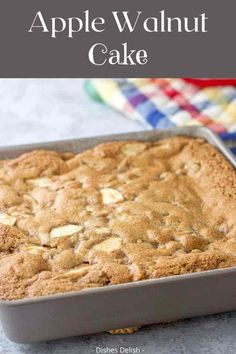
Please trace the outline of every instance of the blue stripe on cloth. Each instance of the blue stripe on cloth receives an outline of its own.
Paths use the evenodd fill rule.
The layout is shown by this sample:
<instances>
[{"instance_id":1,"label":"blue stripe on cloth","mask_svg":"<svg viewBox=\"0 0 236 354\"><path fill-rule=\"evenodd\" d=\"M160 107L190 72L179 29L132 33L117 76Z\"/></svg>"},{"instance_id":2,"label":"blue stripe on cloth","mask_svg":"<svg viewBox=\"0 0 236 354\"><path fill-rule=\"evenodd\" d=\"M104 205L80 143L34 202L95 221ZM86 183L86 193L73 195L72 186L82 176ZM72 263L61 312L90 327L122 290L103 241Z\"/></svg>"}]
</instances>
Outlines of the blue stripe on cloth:
<instances>
[{"instance_id":1,"label":"blue stripe on cloth","mask_svg":"<svg viewBox=\"0 0 236 354\"><path fill-rule=\"evenodd\" d=\"M205 101L193 103L191 101L191 103L197 110L201 111L207 108L212 105L212 102L205 100Z\"/></svg>"},{"instance_id":2,"label":"blue stripe on cloth","mask_svg":"<svg viewBox=\"0 0 236 354\"><path fill-rule=\"evenodd\" d=\"M123 85L122 82L118 82L119 87L122 93L126 98L132 107L137 110L138 113L142 116L143 120L154 128L167 128L175 126L171 121L167 115L163 112L157 109L153 102L149 100L149 98L139 91L137 87L131 83L128 85Z\"/></svg>"},{"instance_id":3,"label":"blue stripe on cloth","mask_svg":"<svg viewBox=\"0 0 236 354\"><path fill-rule=\"evenodd\" d=\"M234 154L236 155L236 132L234 133L230 133L224 132L219 134L220 138L224 141L226 145L233 153Z\"/></svg>"},{"instance_id":4,"label":"blue stripe on cloth","mask_svg":"<svg viewBox=\"0 0 236 354\"><path fill-rule=\"evenodd\" d=\"M230 149L233 153L234 154L236 155L236 147L234 147Z\"/></svg>"},{"instance_id":5,"label":"blue stripe on cloth","mask_svg":"<svg viewBox=\"0 0 236 354\"><path fill-rule=\"evenodd\" d=\"M149 112L146 118L148 123L152 126L159 129L163 128L164 129L169 128L174 126L174 124L169 120L166 117L163 113L157 110L153 110L152 112Z\"/></svg>"},{"instance_id":6,"label":"blue stripe on cloth","mask_svg":"<svg viewBox=\"0 0 236 354\"><path fill-rule=\"evenodd\" d=\"M222 140L227 141L231 140L235 140L235 145L236 143L236 132L231 132L233 133L227 132L223 132L225 133L221 133L220 136L222 139Z\"/></svg>"}]
</instances>

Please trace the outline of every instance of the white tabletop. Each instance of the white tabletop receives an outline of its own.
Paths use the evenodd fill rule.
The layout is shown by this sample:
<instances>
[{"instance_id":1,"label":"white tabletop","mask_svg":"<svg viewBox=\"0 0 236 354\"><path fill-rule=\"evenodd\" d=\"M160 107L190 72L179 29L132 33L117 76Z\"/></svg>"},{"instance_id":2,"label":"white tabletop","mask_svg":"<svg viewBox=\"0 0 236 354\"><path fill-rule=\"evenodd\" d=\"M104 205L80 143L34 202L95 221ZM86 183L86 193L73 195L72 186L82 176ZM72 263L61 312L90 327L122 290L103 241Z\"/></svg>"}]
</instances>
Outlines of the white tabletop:
<instances>
[{"instance_id":1,"label":"white tabletop","mask_svg":"<svg viewBox=\"0 0 236 354\"><path fill-rule=\"evenodd\" d=\"M23 80L17 79L0 79L0 146L8 145L64 139L109 134L122 132L126 132L145 129L138 123L127 119L120 114L105 106L90 99L83 89L84 80L78 79L27 79Z\"/></svg>"},{"instance_id":2,"label":"white tabletop","mask_svg":"<svg viewBox=\"0 0 236 354\"><path fill-rule=\"evenodd\" d=\"M25 80L13 79L0 80L0 146L73 138L133 131L145 129L138 123L130 121L118 113L100 103L94 102L83 92L83 80L74 79L70 80L66 79L49 80L43 79L37 80L29 79ZM235 334L236 322L236 313L232 313L176 322L170 324L149 326L145 327L135 334L114 336L104 333L96 335L79 337L43 343L28 345L20 345L12 343L5 338L4 334L0 331L0 353L15 354L21 353L28 354L84 354L97 353L114 348L119 351L119 347L125 347L129 354L137 348L143 353L152 354L172 354L176 353L197 354L203 353L210 354L236 354L236 338Z\"/></svg>"}]
</instances>

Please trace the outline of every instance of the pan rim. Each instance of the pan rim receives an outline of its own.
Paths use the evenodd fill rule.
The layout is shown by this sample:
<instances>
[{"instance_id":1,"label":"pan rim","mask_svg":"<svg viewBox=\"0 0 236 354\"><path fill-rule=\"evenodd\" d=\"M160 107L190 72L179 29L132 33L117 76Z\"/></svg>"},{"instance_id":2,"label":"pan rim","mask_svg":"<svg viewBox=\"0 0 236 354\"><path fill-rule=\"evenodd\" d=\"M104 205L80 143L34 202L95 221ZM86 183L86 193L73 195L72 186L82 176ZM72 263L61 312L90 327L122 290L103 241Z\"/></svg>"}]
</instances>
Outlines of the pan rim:
<instances>
[{"instance_id":1,"label":"pan rim","mask_svg":"<svg viewBox=\"0 0 236 354\"><path fill-rule=\"evenodd\" d=\"M51 148L56 149L56 145L61 146L65 144L70 144L95 140L95 144L111 141L133 139L142 140L142 135L150 136L154 138L163 134L168 137L168 133L171 136L186 135L198 138L198 134L203 134L205 139L211 144L210 139L214 141L215 145L229 162L236 168L236 158L217 135L207 128L202 126L191 126L187 127L178 127L162 130L147 130L132 132L117 134L99 136L83 138L79 138L60 140L30 144L25 144L0 147L0 160L2 154L7 151L13 152L18 149L20 154L23 153L19 150L30 150L42 148ZM191 273L170 276L152 279L146 279L138 281L93 288L88 288L77 291L66 292L20 299L16 300L0 300L0 306L17 306L69 298L92 295L105 292L116 291L133 288L139 288L150 285L157 285L163 283L175 283L179 281L185 281L212 276L217 276L236 273L236 266L232 267L224 268Z\"/></svg>"}]
</instances>

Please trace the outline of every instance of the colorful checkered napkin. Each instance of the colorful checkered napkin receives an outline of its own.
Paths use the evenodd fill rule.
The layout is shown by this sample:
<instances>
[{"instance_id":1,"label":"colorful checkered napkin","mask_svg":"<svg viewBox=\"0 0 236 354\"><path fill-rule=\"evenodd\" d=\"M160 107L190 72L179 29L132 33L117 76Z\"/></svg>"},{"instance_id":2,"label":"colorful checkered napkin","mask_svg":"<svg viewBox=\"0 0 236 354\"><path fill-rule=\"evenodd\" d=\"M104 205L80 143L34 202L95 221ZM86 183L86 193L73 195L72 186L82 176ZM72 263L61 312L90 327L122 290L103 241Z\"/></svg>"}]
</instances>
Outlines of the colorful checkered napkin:
<instances>
[{"instance_id":1,"label":"colorful checkered napkin","mask_svg":"<svg viewBox=\"0 0 236 354\"><path fill-rule=\"evenodd\" d=\"M100 100L121 112L131 119L140 121L146 126L158 129L163 129L177 126L204 125L220 135L225 140L232 150L236 153L236 87L232 86L217 86L201 87L188 80L180 79L164 79L93 79L88 82L89 91L95 98Z\"/></svg>"}]
</instances>

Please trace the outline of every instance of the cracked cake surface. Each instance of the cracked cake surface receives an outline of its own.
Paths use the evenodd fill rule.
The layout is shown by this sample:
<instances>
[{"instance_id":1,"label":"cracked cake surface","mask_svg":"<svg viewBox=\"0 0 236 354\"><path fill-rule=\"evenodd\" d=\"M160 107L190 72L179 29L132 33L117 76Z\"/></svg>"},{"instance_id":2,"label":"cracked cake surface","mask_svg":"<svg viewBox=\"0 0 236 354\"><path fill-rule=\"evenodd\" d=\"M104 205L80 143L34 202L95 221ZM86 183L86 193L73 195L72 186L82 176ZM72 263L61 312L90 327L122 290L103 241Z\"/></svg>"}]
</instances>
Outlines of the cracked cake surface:
<instances>
[{"instance_id":1,"label":"cracked cake surface","mask_svg":"<svg viewBox=\"0 0 236 354\"><path fill-rule=\"evenodd\" d=\"M60 293L129 282L235 266L236 262L236 175L234 169L216 149L202 139L178 136L154 142L130 141L104 143L78 154L41 150L26 153L15 159L0 161L0 299L11 300Z\"/></svg>"}]
</instances>

